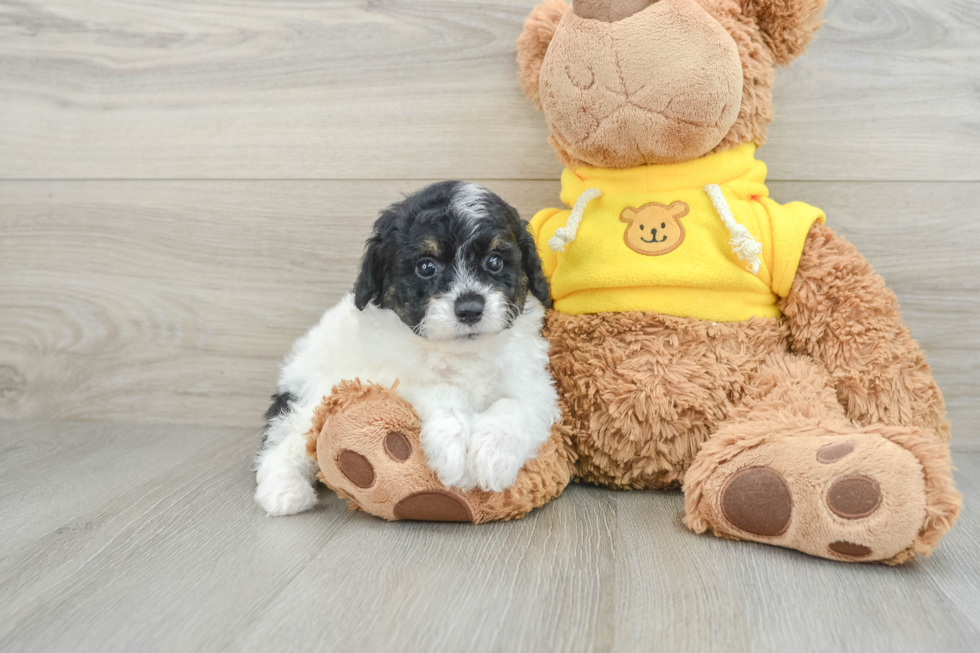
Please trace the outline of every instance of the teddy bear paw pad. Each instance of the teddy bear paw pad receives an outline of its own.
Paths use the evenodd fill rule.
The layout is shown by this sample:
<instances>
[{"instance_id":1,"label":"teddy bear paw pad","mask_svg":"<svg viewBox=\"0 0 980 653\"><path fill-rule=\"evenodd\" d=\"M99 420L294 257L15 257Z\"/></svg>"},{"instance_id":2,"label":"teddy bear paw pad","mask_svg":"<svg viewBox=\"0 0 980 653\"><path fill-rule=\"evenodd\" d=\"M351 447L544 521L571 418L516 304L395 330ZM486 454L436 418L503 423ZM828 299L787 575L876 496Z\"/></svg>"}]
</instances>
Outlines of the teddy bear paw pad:
<instances>
[{"instance_id":1,"label":"teddy bear paw pad","mask_svg":"<svg viewBox=\"0 0 980 653\"><path fill-rule=\"evenodd\" d=\"M757 535L766 536L776 536L785 532L789 525L792 512L792 497L785 481L779 473L769 467L750 467L739 471L730 478L722 494L722 511L728 522L741 530Z\"/></svg>"},{"instance_id":2,"label":"teddy bear paw pad","mask_svg":"<svg viewBox=\"0 0 980 653\"><path fill-rule=\"evenodd\" d=\"M830 550L840 555L856 558L868 557L873 551L868 547L844 541L837 541L827 545Z\"/></svg>"},{"instance_id":3,"label":"teddy bear paw pad","mask_svg":"<svg viewBox=\"0 0 980 653\"><path fill-rule=\"evenodd\" d=\"M802 550L811 554L838 560L888 560L911 547L926 518L925 481L922 466L911 452L876 433L855 433L851 435L800 436L776 439L742 452L719 467L703 487L704 495L709 498L703 513L717 534Z\"/></svg>"}]
</instances>

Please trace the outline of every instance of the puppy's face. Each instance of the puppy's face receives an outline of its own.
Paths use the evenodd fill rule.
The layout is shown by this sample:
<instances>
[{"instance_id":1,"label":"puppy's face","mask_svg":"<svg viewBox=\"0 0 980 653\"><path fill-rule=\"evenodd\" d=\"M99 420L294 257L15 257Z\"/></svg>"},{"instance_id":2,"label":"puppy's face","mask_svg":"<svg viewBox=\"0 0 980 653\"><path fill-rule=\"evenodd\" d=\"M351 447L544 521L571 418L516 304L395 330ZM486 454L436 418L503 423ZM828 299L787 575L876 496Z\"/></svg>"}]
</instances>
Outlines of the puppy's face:
<instances>
[{"instance_id":1,"label":"puppy's face","mask_svg":"<svg viewBox=\"0 0 980 653\"><path fill-rule=\"evenodd\" d=\"M476 185L460 182L442 182L430 186L391 206L382 213L367 244L361 272L355 286L355 305L362 310L370 303L392 311L417 334L431 340L445 341L471 339L499 332L511 326L524 309L527 295L531 294L546 306L550 306L550 294L532 238L516 211L496 195Z\"/></svg>"}]
</instances>

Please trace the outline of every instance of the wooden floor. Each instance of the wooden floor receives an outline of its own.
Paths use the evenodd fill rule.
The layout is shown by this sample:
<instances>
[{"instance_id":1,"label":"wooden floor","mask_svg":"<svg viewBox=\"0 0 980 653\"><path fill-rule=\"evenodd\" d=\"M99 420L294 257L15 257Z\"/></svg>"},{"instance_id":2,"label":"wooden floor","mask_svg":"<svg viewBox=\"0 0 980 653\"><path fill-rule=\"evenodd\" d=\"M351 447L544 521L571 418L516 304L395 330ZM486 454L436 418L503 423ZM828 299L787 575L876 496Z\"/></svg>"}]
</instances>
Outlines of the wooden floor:
<instances>
[{"instance_id":1,"label":"wooden floor","mask_svg":"<svg viewBox=\"0 0 980 653\"><path fill-rule=\"evenodd\" d=\"M0 421L0 651L217 651L563 651L881 651L975 652L980 630L980 559L976 556L980 532L980 452L955 452L959 485L967 500L962 519L932 557L900 568L835 563L768 546L696 536L681 526L682 495L672 492L616 492L579 485L521 522L480 526L384 522L346 509L346 504L324 491L315 511L289 518L268 518L252 503L249 458L258 440L255 431L238 428L70 424Z\"/></svg>"},{"instance_id":2,"label":"wooden floor","mask_svg":"<svg viewBox=\"0 0 980 653\"><path fill-rule=\"evenodd\" d=\"M830 563L788 551L691 535L682 528L680 494L617 493L579 486L523 522L482 526L385 524L347 510L325 493L318 511L292 518L268 520L252 503L249 461L279 361L293 340L352 285L363 239L381 207L429 181L459 177L486 184L528 216L557 202L560 168L546 142L546 128L518 87L514 42L534 0L132 0L0 0L0 651L307 650L354 651L831 651L977 651L980 631L980 328L980 3L975 0L829 0L825 26L805 57L777 74L775 122L759 155L769 165L772 195L781 202L802 200L826 209L829 224L852 240L886 276L945 393L953 428L958 484L966 499L963 517L933 557L899 569Z\"/></svg>"}]
</instances>

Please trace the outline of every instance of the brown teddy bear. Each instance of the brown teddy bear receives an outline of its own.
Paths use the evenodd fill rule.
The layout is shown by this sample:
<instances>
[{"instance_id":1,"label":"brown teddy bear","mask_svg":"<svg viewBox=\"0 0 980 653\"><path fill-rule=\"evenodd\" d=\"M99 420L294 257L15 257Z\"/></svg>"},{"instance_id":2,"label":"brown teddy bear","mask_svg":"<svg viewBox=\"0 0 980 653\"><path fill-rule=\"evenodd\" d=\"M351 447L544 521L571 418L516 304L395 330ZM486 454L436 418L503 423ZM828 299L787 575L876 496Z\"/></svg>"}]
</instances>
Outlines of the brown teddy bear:
<instances>
[{"instance_id":1,"label":"brown teddy bear","mask_svg":"<svg viewBox=\"0 0 980 653\"><path fill-rule=\"evenodd\" d=\"M771 119L774 69L801 54L819 26L824 0L574 0L551 0L533 9L517 45L523 88L548 121L551 145L564 165L561 200L570 208L541 210L531 223L555 301L546 329L564 418L552 437L509 490L499 496L443 489L419 457L417 417L391 390L353 383L338 389L320 410L310 441L328 483L355 506L386 518L439 518L477 522L518 517L558 495L572 478L620 489L684 488L686 525L696 532L777 545L836 560L899 563L932 551L958 516L961 500L952 483L944 402L922 354L900 317L896 298L855 248L824 225L824 213L803 203L779 204L768 197L765 165L754 157ZM370 487L360 487L338 468L338 452L350 449L373 458ZM403 463L391 451L411 452ZM352 410L371 404L359 419Z\"/></svg>"}]
</instances>

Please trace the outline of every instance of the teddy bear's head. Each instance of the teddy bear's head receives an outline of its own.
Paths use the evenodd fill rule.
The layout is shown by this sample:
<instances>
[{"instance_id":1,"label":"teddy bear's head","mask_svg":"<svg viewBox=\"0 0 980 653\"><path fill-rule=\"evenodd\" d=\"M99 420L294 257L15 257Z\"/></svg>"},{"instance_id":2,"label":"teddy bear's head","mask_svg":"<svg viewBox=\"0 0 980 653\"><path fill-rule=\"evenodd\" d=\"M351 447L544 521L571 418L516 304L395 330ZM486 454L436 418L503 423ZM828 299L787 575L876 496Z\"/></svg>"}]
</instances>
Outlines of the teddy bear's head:
<instances>
[{"instance_id":1,"label":"teddy bear's head","mask_svg":"<svg viewBox=\"0 0 980 653\"><path fill-rule=\"evenodd\" d=\"M550 130L550 141L564 165L625 168L648 164L683 162L749 142L761 145L773 113L771 92L776 64L786 65L802 52L820 25L819 14L827 0L575 0L571 7L562 0L550 0L534 9L518 42L518 59L524 91L543 111Z\"/></svg>"}]
</instances>

